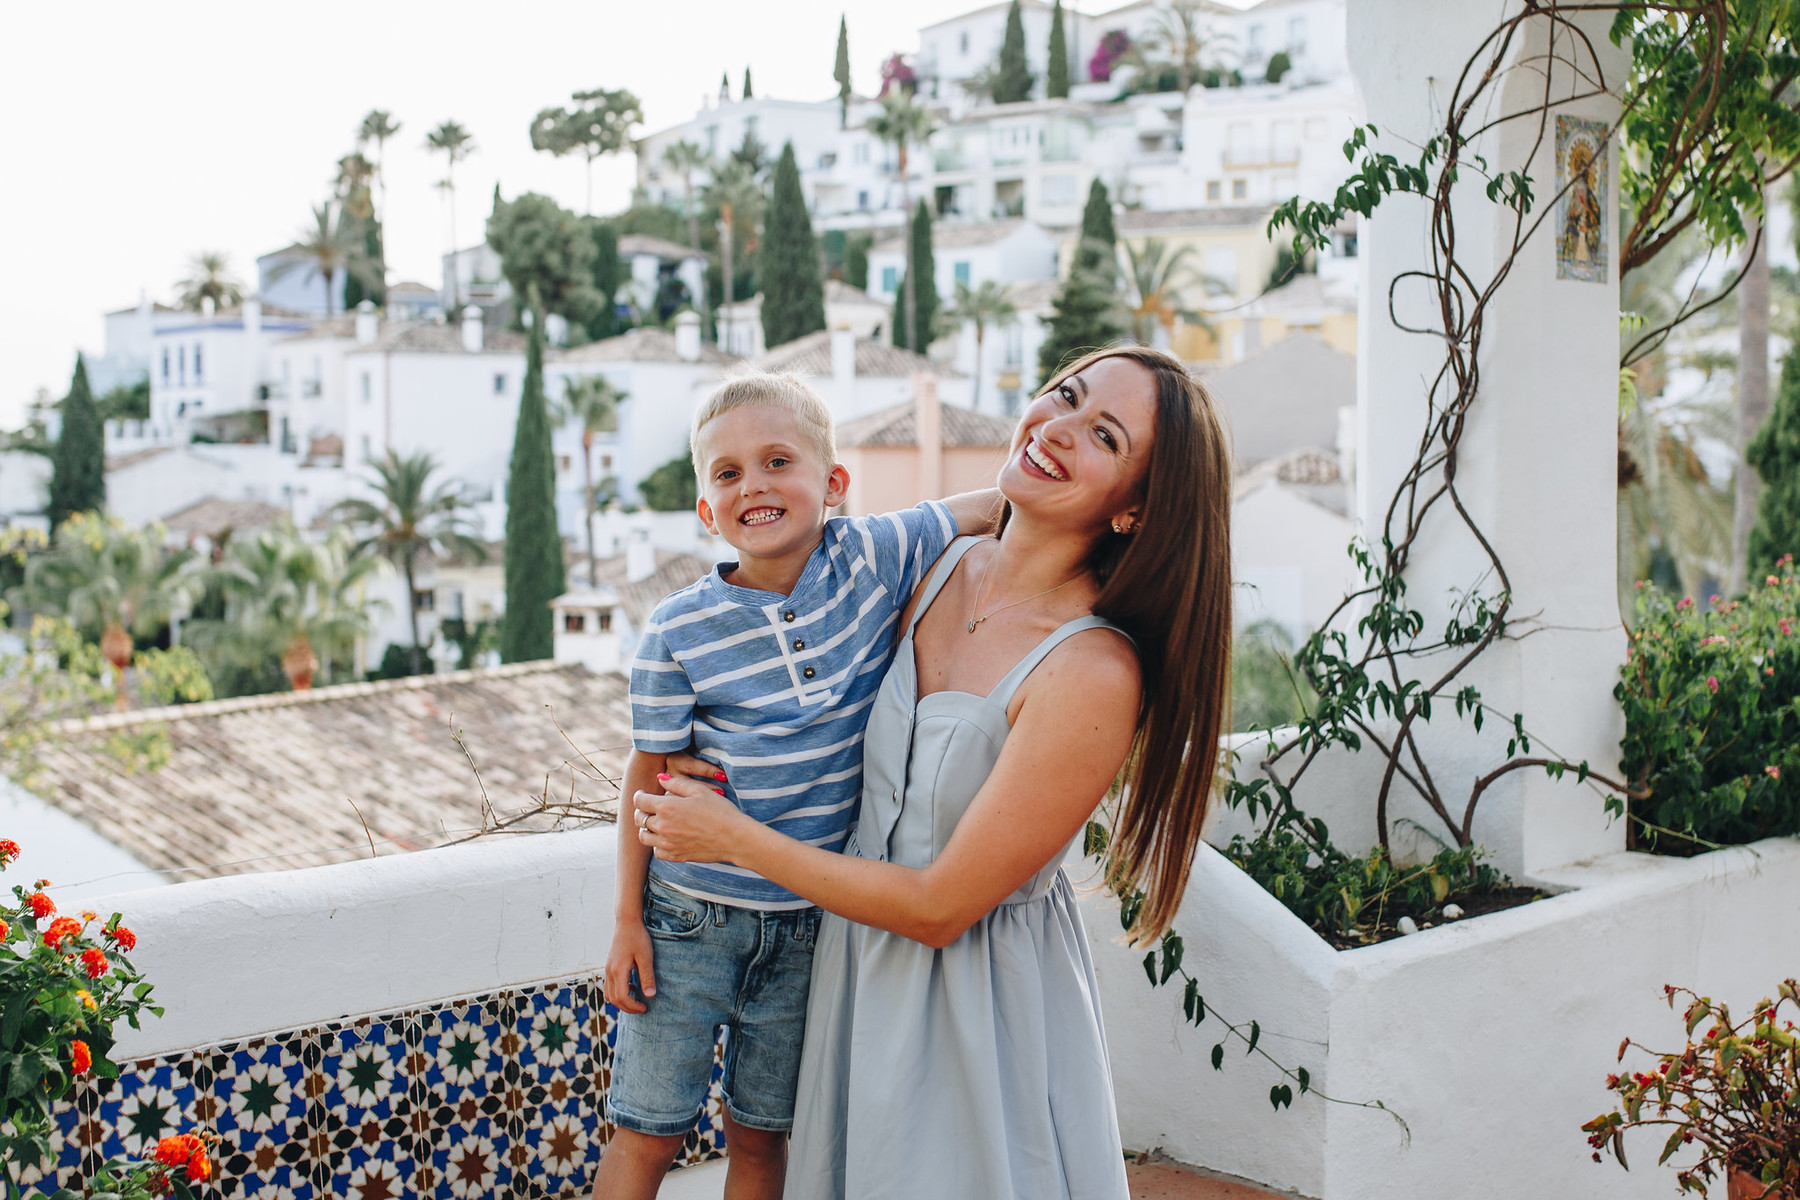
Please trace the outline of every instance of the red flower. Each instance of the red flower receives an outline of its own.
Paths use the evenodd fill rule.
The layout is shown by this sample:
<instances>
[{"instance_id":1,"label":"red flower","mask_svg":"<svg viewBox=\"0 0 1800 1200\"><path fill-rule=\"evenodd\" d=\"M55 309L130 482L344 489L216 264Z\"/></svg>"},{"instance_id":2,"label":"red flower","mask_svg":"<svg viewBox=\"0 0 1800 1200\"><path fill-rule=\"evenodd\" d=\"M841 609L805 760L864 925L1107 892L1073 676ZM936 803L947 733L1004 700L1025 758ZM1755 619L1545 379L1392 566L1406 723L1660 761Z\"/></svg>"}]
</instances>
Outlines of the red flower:
<instances>
[{"instance_id":1,"label":"red flower","mask_svg":"<svg viewBox=\"0 0 1800 1200\"><path fill-rule=\"evenodd\" d=\"M104 951L98 948L90 948L82 952L80 959L90 979L95 979L106 972L110 967Z\"/></svg>"},{"instance_id":2,"label":"red flower","mask_svg":"<svg viewBox=\"0 0 1800 1200\"><path fill-rule=\"evenodd\" d=\"M1709 676L1707 680L1707 685L1711 693L1716 694L1719 690L1719 682L1715 676Z\"/></svg>"},{"instance_id":3,"label":"red flower","mask_svg":"<svg viewBox=\"0 0 1800 1200\"><path fill-rule=\"evenodd\" d=\"M207 1179L211 1171L211 1165L202 1147L195 1149L187 1161L186 1166L187 1179L191 1183Z\"/></svg>"},{"instance_id":4,"label":"red flower","mask_svg":"<svg viewBox=\"0 0 1800 1200\"><path fill-rule=\"evenodd\" d=\"M21 850L17 842L11 839L0 839L0 868L4 868L20 855Z\"/></svg>"},{"instance_id":5,"label":"red flower","mask_svg":"<svg viewBox=\"0 0 1800 1200\"><path fill-rule=\"evenodd\" d=\"M135 949L137 942L135 934L128 928L121 925L103 931L106 937L117 944L122 951L129 952Z\"/></svg>"},{"instance_id":6,"label":"red flower","mask_svg":"<svg viewBox=\"0 0 1800 1200\"><path fill-rule=\"evenodd\" d=\"M56 907L53 901L41 891L30 894L25 900L34 918L41 919L51 916L56 912Z\"/></svg>"},{"instance_id":7,"label":"red flower","mask_svg":"<svg viewBox=\"0 0 1800 1200\"><path fill-rule=\"evenodd\" d=\"M67 916L54 919L43 935L44 944L52 950L58 950L64 941L79 934L81 930L81 923Z\"/></svg>"},{"instance_id":8,"label":"red flower","mask_svg":"<svg viewBox=\"0 0 1800 1200\"><path fill-rule=\"evenodd\" d=\"M4 921L0 919L0 942L4 942L8 937L10 933L10 926Z\"/></svg>"},{"instance_id":9,"label":"red flower","mask_svg":"<svg viewBox=\"0 0 1800 1200\"><path fill-rule=\"evenodd\" d=\"M84 1041L78 1040L72 1040L70 1044L72 1070L76 1075L84 1074L92 1067L92 1061L90 1049Z\"/></svg>"},{"instance_id":10,"label":"red flower","mask_svg":"<svg viewBox=\"0 0 1800 1200\"><path fill-rule=\"evenodd\" d=\"M157 1145L155 1156L157 1163L169 1166L185 1166L196 1155L204 1155L204 1146L199 1137L191 1134L181 1134L162 1138Z\"/></svg>"}]
</instances>

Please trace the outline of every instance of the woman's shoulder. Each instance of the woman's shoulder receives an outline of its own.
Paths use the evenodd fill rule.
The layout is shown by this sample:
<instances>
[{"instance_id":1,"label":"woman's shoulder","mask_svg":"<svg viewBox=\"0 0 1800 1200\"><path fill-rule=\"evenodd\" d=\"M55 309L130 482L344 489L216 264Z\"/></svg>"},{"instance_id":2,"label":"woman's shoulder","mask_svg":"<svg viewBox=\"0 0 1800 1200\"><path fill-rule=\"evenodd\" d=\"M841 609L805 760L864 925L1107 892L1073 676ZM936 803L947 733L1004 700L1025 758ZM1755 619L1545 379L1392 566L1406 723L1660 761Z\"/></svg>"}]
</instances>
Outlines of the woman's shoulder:
<instances>
[{"instance_id":1,"label":"woman's shoulder","mask_svg":"<svg viewBox=\"0 0 1800 1200\"><path fill-rule=\"evenodd\" d=\"M1099 624L1073 632L1052 649L1021 687L1015 705L1031 700L1034 706L1085 713L1117 708L1128 722L1134 723L1142 691L1141 667L1132 642L1111 624Z\"/></svg>"}]
</instances>

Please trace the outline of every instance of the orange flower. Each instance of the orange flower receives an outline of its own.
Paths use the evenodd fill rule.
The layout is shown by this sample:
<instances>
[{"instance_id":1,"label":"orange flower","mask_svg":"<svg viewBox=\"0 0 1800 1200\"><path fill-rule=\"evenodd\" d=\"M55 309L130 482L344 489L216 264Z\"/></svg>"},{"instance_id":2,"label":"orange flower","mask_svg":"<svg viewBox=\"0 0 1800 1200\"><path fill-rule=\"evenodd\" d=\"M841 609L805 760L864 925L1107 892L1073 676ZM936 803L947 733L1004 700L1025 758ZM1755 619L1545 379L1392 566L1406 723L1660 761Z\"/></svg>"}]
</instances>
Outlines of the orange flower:
<instances>
[{"instance_id":1,"label":"orange flower","mask_svg":"<svg viewBox=\"0 0 1800 1200\"><path fill-rule=\"evenodd\" d=\"M4 942L8 937L10 933L10 926L4 921L0 919L0 942Z\"/></svg>"},{"instance_id":2,"label":"orange flower","mask_svg":"<svg viewBox=\"0 0 1800 1200\"><path fill-rule=\"evenodd\" d=\"M104 931L106 937L116 943L122 951L128 952L135 949L137 942L136 935L128 928L120 925Z\"/></svg>"},{"instance_id":3,"label":"orange flower","mask_svg":"<svg viewBox=\"0 0 1800 1200\"><path fill-rule=\"evenodd\" d=\"M98 919L98 914L92 910L82 910L81 917L84 923L92 922Z\"/></svg>"},{"instance_id":4,"label":"orange flower","mask_svg":"<svg viewBox=\"0 0 1800 1200\"><path fill-rule=\"evenodd\" d=\"M162 1138L158 1143L155 1158L158 1163L169 1166L184 1166L196 1155L204 1155L204 1146L199 1137L191 1134L180 1134Z\"/></svg>"},{"instance_id":5,"label":"orange flower","mask_svg":"<svg viewBox=\"0 0 1800 1200\"><path fill-rule=\"evenodd\" d=\"M91 1011L97 1011L98 1005L91 993L84 989L77 989L76 996L78 1001Z\"/></svg>"},{"instance_id":6,"label":"orange flower","mask_svg":"<svg viewBox=\"0 0 1800 1200\"><path fill-rule=\"evenodd\" d=\"M80 934L81 924L71 917L57 917L50 925L43 935L44 944L52 950L59 950L63 941Z\"/></svg>"},{"instance_id":7,"label":"orange flower","mask_svg":"<svg viewBox=\"0 0 1800 1200\"><path fill-rule=\"evenodd\" d=\"M83 1040L72 1040L70 1044L72 1069L75 1074L85 1074L92 1066L91 1050Z\"/></svg>"},{"instance_id":8,"label":"orange flower","mask_svg":"<svg viewBox=\"0 0 1800 1200\"><path fill-rule=\"evenodd\" d=\"M20 855L21 851L17 842L11 839L0 839L0 868L4 868Z\"/></svg>"},{"instance_id":9,"label":"orange flower","mask_svg":"<svg viewBox=\"0 0 1800 1200\"><path fill-rule=\"evenodd\" d=\"M26 899L26 903L34 918L41 919L53 915L56 911L56 907L53 901L45 894L40 891L30 894Z\"/></svg>"},{"instance_id":10,"label":"orange flower","mask_svg":"<svg viewBox=\"0 0 1800 1200\"><path fill-rule=\"evenodd\" d=\"M195 1149L186 1164L187 1179L191 1183L207 1179L211 1172L211 1164L202 1147Z\"/></svg>"},{"instance_id":11,"label":"orange flower","mask_svg":"<svg viewBox=\"0 0 1800 1200\"><path fill-rule=\"evenodd\" d=\"M90 948L82 952L80 959L90 979L96 979L107 971L110 965L103 950L96 948Z\"/></svg>"}]
</instances>

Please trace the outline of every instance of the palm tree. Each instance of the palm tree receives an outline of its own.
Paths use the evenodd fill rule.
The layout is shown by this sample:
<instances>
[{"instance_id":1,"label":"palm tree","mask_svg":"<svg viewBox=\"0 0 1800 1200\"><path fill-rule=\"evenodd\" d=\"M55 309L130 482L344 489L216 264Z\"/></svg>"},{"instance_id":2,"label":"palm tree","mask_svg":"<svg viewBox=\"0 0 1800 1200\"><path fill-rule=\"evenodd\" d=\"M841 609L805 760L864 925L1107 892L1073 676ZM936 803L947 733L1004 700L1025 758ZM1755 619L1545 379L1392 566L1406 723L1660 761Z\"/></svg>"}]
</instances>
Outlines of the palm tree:
<instances>
[{"instance_id":1,"label":"palm tree","mask_svg":"<svg viewBox=\"0 0 1800 1200\"><path fill-rule=\"evenodd\" d=\"M447 158L447 175L441 186L448 192L451 212L450 228L452 254L458 249L456 221L454 169L458 162L465 160L477 150L472 137L465 128L455 121L446 121L428 134L425 144L428 149L445 153ZM452 313L456 309L458 300L456 274L452 269Z\"/></svg>"},{"instance_id":2,"label":"palm tree","mask_svg":"<svg viewBox=\"0 0 1800 1200\"><path fill-rule=\"evenodd\" d=\"M330 202L313 207L313 225L303 229L291 251L292 257L276 263L270 272L270 280L277 279L302 266L306 267L310 277L322 277L325 285L325 311L328 318L332 313L336 278L339 272L354 274L366 283L371 283L373 274L363 242L354 229L348 229L343 225L341 208L334 215Z\"/></svg>"},{"instance_id":3,"label":"palm tree","mask_svg":"<svg viewBox=\"0 0 1800 1200\"><path fill-rule=\"evenodd\" d=\"M1143 66L1149 66L1148 56L1159 55L1175 66L1178 72L1180 90L1185 94L1193 84L1196 75L1205 65L1202 60L1209 48L1231 42L1229 35L1214 32L1204 15L1202 0L1171 0L1167 7L1157 9L1152 25L1133 48L1132 57Z\"/></svg>"},{"instance_id":4,"label":"palm tree","mask_svg":"<svg viewBox=\"0 0 1800 1200\"><path fill-rule=\"evenodd\" d=\"M905 214L901 234L905 249L906 282L901 302L908 346L918 346L915 298L912 294L914 274L912 239L909 232L912 216L908 164L910 146L927 144L933 128L931 116L928 110L915 102L903 88L894 88L883 96L881 111L871 116L864 127L880 140L895 146Z\"/></svg>"},{"instance_id":5,"label":"palm tree","mask_svg":"<svg viewBox=\"0 0 1800 1200\"><path fill-rule=\"evenodd\" d=\"M1183 245L1172 250L1160 239L1148 238L1139 247L1126 240L1124 247L1127 260L1127 289L1126 306L1132 317L1134 335L1146 345L1153 343L1154 326L1159 325L1171 335L1178 317L1208 329L1209 324L1200 312L1183 306L1182 295L1191 289L1208 287L1209 282L1191 267L1192 245Z\"/></svg>"},{"instance_id":6,"label":"palm tree","mask_svg":"<svg viewBox=\"0 0 1800 1200\"><path fill-rule=\"evenodd\" d=\"M592 447L596 433L618 431L617 405L628 398L628 393L618 388L602 374L569 378L566 382L564 394L553 416L558 425L572 419L581 423L584 473L584 519L587 541L590 588L598 588L593 523L593 517L599 506L592 470Z\"/></svg>"},{"instance_id":7,"label":"palm tree","mask_svg":"<svg viewBox=\"0 0 1800 1200\"><path fill-rule=\"evenodd\" d=\"M713 168L711 180L706 190L706 199L719 210L723 277L723 301L727 313L720 335L721 344L729 346L730 319L729 308L735 300L734 263L735 228L740 217L754 225L763 196L750 167L735 158L730 158Z\"/></svg>"},{"instance_id":8,"label":"palm tree","mask_svg":"<svg viewBox=\"0 0 1800 1200\"><path fill-rule=\"evenodd\" d=\"M226 308L240 303L243 297L243 283L232 274L229 255L222 251L200 251L190 258L188 268L189 276L178 283L180 307L194 311L201 311L209 298L216 308Z\"/></svg>"},{"instance_id":9,"label":"palm tree","mask_svg":"<svg viewBox=\"0 0 1800 1200\"><path fill-rule=\"evenodd\" d=\"M693 174L695 170L705 168L709 165L710 159L698 145L684 139L670 145L664 151L663 159L667 168L680 176L684 191L684 212L688 221L691 247L698 252L700 245L698 213L694 204Z\"/></svg>"},{"instance_id":10,"label":"palm tree","mask_svg":"<svg viewBox=\"0 0 1800 1200\"><path fill-rule=\"evenodd\" d=\"M86 638L97 639L103 654L118 671L120 707L125 704L124 673L132 661L135 637L153 637L174 615L188 607L200 592L194 552L190 549L168 550L160 526L133 528L114 517L82 512L71 517L56 532L53 551L29 560L18 598L32 612L63 616Z\"/></svg>"},{"instance_id":11,"label":"palm tree","mask_svg":"<svg viewBox=\"0 0 1800 1200\"><path fill-rule=\"evenodd\" d=\"M428 451L402 456L390 449L382 461L370 464L376 476L370 481L381 503L360 499L343 500L332 511L360 534L354 553L378 555L401 570L406 584L406 603L410 623L412 671L417 674L424 670L416 604L416 579L421 557L444 558L463 557L478 562L486 561L486 546L469 532L469 519L453 482L432 486L430 478L439 465Z\"/></svg>"},{"instance_id":12,"label":"palm tree","mask_svg":"<svg viewBox=\"0 0 1800 1200\"><path fill-rule=\"evenodd\" d=\"M946 315L958 325L971 322L974 326L976 355L972 407L979 411L984 336L988 327L1001 328L1014 322L1017 312L1005 286L991 280L984 281L975 289L960 279L955 282L954 300Z\"/></svg>"},{"instance_id":13,"label":"palm tree","mask_svg":"<svg viewBox=\"0 0 1800 1200\"><path fill-rule=\"evenodd\" d=\"M391 119L391 114L384 110L374 109L367 114L359 127L358 140L361 144L374 143L377 151L375 173L380 189L380 200L378 219L384 219L386 210L385 151L385 142L399 133L402 124Z\"/></svg>"},{"instance_id":14,"label":"palm tree","mask_svg":"<svg viewBox=\"0 0 1800 1200\"><path fill-rule=\"evenodd\" d=\"M243 669L253 677L263 675L270 659L278 659L294 691L310 689L323 651L327 662L349 659L356 639L372 627L368 609L358 600L361 585L381 561L376 556L355 554L354 540L346 529L336 528L323 543L309 542L287 524L229 542L219 563L206 572L207 580L227 600L223 618L190 623L190 642L205 655Z\"/></svg>"}]
</instances>

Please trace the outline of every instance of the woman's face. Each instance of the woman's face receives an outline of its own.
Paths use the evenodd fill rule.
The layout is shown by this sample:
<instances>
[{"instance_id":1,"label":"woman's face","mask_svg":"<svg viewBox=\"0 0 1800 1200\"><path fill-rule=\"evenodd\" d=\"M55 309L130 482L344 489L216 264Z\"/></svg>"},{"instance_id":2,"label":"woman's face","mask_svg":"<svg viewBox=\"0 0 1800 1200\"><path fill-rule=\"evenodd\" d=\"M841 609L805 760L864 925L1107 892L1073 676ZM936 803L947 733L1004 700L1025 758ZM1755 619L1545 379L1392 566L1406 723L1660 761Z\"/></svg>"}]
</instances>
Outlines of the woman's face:
<instances>
[{"instance_id":1,"label":"woman's face","mask_svg":"<svg viewBox=\"0 0 1800 1200\"><path fill-rule=\"evenodd\" d=\"M1128 358L1107 358L1096 362L1035 398L1023 414L997 485L1015 507L1095 534L1116 523L1129 527L1137 524L1140 492L1154 434L1157 382L1149 369Z\"/></svg>"}]
</instances>

